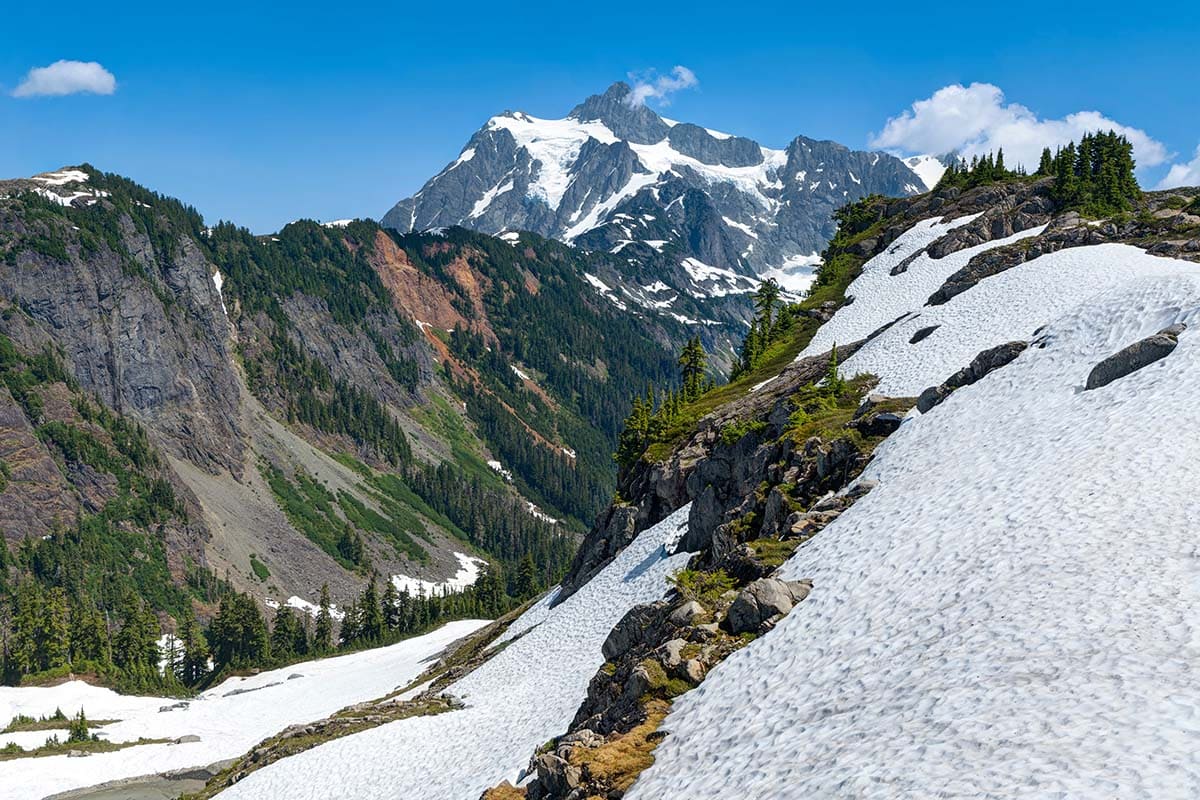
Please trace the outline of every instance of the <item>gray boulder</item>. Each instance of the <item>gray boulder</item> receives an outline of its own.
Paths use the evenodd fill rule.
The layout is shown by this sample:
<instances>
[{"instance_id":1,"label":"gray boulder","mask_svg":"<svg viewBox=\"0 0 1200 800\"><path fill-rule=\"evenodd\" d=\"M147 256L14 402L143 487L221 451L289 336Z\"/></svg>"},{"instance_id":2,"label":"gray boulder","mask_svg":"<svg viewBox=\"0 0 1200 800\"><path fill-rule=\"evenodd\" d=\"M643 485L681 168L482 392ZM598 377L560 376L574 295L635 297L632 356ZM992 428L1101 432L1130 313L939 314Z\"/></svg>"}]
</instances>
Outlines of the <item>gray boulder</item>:
<instances>
[{"instance_id":1,"label":"gray boulder","mask_svg":"<svg viewBox=\"0 0 1200 800\"><path fill-rule=\"evenodd\" d=\"M677 627L691 626L698 619L704 616L706 612L703 606L698 601L690 600L671 613L668 619L671 624Z\"/></svg>"},{"instance_id":2,"label":"gray boulder","mask_svg":"<svg viewBox=\"0 0 1200 800\"><path fill-rule=\"evenodd\" d=\"M1178 344L1178 335L1187 327L1181 323L1169 327L1151 336L1138 341L1099 362L1091 371L1086 382L1086 389L1091 390L1105 386L1169 355Z\"/></svg>"},{"instance_id":3,"label":"gray boulder","mask_svg":"<svg viewBox=\"0 0 1200 800\"><path fill-rule=\"evenodd\" d=\"M763 623L776 617L785 615L791 611L796 604L806 598L812 586L810 581L787 582L774 578L764 578L752 582L739 593L731 605L727 615L727 626L733 634L758 631Z\"/></svg>"}]
</instances>

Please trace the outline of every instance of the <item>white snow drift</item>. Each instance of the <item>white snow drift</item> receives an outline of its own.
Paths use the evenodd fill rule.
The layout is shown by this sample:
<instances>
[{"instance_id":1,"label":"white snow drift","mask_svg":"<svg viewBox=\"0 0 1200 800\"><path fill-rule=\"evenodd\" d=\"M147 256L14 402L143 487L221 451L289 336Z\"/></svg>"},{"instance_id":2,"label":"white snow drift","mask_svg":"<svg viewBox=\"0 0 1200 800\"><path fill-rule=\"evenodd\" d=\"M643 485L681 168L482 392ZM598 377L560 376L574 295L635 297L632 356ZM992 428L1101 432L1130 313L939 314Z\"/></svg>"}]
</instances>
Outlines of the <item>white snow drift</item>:
<instances>
[{"instance_id":1,"label":"white snow drift","mask_svg":"<svg viewBox=\"0 0 1200 800\"><path fill-rule=\"evenodd\" d=\"M300 664L246 678L232 678L187 703L186 708L163 710L180 702L169 698L125 696L77 681L50 688L0 688L0 727L19 713L36 717L52 714L56 708L71 716L82 708L90 719L117 719L122 721L96 730L106 739L116 742L197 735L199 743L141 745L85 758L58 756L0 761L0 795L6 800L28 800L120 779L202 766L241 755L261 740L293 724L320 719L348 705L379 697L412 680L427 666L427 661L450 643L487 623L469 620L451 623L432 633L382 648ZM52 732L9 734L0 737L0 746L11 740L26 748L40 746Z\"/></svg>"},{"instance_id":2,"label":"white snow drift","mask_svg":"<svg viewBox=\"0 0 1200 800\"><path fill-rule=\"evenodd\" d=\"M661 597L667 589L666 577L687 563L688 554L666 555L686 526L689 507L684 507L642 534L607 567L577 593L552 609L547 600L532 607L514 626L523 633L495 657L447 690L467 703L467 708L434 716L406 719L329 743L255 772L220 795L228 800L255 798L262 800L346 797L361 800L408 798L477 798L485 789L504 779L513 779L537 747L566 728L584 696L588 682L603 662L600 646L615 624L631 606Z\"/></svg>"}]
</instances>

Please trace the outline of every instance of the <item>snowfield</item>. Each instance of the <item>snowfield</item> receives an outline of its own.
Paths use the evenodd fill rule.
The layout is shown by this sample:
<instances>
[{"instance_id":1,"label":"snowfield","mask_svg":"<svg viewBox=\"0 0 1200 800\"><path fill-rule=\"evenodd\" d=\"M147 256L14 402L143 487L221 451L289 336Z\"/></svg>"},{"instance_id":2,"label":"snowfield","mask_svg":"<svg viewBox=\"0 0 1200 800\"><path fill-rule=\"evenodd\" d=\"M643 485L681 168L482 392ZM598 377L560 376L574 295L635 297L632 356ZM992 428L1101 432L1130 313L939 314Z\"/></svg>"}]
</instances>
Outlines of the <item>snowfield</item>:
<instances>
[{"instance_id":1,"label":"snowfield","mask_svg":"<svg viewBox=\"0 0 1200 800\"><path fill-rule=\"evenodd\" d=\"M82 707L89 719L117 719L122 721L94 731L113 742L198 735L199 743L144 745L78 759L61 756L0 761L0 796L7 800L33 800L57 793L121 779L202 766L242 755L259 741L293 724L321 719L348 705L381 697L411 681L428 666L427 661L452 642L485 625L487 621L469 620L450 623L434 632L387 647L295 665L245 678L233 678L189 701L186 708L161 710L181 702L170 698L125 696L77 681L50 688L0 688L0 728L19 713L35 717L53 714L56 708L71 716ZM0 747L11 740L26 748L39 746L52 732L65 739L65 730L1 735Z\"/></svg>"},{"instance_id":2,"label":"snowfield","mask_svg":"<svg viewBox=\"0 0 1200 800\"><path fill-rule=\"evenodd\" d=\"M914 414L881 446L865 475L879 484L801 549L783 568L785 579L812 578L815 589L778 627L717 667L698 689L679 698L663 727L670 732L628 799L865 797L946 798L1194 798L1200 796L1200 687L1194 666L1200 656L1200 495L1194 491L1200 387L1200 267L1117 244L1062 250L991 277L942 306L922 308L933 274L950 268L922 256L901 276L888 271L943 225L921 223L869 265L849 290L857 302L838 311L809 350L860 337L902 313L921 314L891 328L844 363L844 373L875 372L886 394L914 394L965 366L979 350L1012 339L1038 339L1017 360L954 394L926 415ZM1172 354L1100 389L1082 391L1090 369L1106 356L1177 321L1189 325ZM934 324L943 326L917 345L908 344L915 329Z\"/></svg>"},{"instance_id":3,"label":"snowfield","mask_svg":"<svg viewBox=\"0 0 1200 800\"><path fill-rule=\"evenodd\" d=\"M259 770L219 795L226 800L253 798L266 800L344 797L359 800L389 800L426 798L476 800L485 789L507 778L514 781L536 748L565 730L585 695L588 682L604 661L599 648L613 627L631 606L661 598L668 587L666 578L686 564L690 554L668 555L686 527L689 507L684 507L637 537L609 566L571 597L552 609L547 601L539 602L513 624L523 634L486 663L448 689L469 707L435 716L410 718L332 742Z\"/></svg>"}]
</instances>

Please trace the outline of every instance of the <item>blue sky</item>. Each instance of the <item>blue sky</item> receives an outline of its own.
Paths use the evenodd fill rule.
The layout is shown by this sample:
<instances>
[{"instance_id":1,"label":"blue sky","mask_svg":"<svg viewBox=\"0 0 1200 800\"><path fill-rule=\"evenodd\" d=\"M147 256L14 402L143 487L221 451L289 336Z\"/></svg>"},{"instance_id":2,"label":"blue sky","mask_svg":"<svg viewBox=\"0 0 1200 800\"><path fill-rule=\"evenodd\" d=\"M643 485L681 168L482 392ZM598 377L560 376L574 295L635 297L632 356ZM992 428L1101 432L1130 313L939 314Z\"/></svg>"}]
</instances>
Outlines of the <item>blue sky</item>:
<instances>
[{"instance_id":1,"label":"blue sky","mask_svg":"<svg viewBox=\"0 0 1200 800\"><path fill-rule=\"evenodd\" d=\"M662 114L737 133L780 148L798 133L861 148L876 143L911 152L949 136L958 102L993 121L974 138L974 147L1005 140L1012 128L1058 121L1085 110L1146 133L1157 162L1140 173L1144 184L1155 185L1176 164L1175 183L1200 174L1200 98L1196 67L1200 14L1194 3L1088 4L769 4L478 3L364 4L295 3L277 10L253 9L247 4L164 4L133 1L121 4L73 3L9 5L0 34L0 177L22 176L86 161L190 202L212 221L224 217L266 233L297 217L379 216L452 159L486 118L509 107L541 116L561 116L583 98L617 80L684 65L697 75L698 86L672 95ZM29 71L64 59L98 63L117 80L111 95L17 96ZM977 82L1003 90L1002 100L991 89L935 96L944 87ZM940 98L912 119L884 127L919 99Z\"/></svg>"}]
</instances>

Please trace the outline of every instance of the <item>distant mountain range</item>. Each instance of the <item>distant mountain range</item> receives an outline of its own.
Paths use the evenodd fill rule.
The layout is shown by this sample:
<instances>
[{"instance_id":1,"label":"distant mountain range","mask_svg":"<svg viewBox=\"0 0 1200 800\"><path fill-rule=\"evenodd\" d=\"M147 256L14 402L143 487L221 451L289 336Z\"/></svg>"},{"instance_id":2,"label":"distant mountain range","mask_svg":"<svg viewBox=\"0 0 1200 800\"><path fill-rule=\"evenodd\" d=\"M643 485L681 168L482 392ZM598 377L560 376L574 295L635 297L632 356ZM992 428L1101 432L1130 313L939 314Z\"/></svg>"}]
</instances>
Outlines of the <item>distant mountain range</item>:
<instances>
[{"instance_id":1,"label":"distant mountain range","mask_svg":"<svg viewBox=\"0 0 1200 800\"><path fill-rule=\"evenodd\" d=\"M665 287L657 291L641 286L606 287L613 298L664 310L670 293L704 297L749 293L762 275L774 276L794 291L806 288L821 251L834 232L833 210L871 193L902 197L922 193L935 184L944 169L937 157L918 156L903 160L882 152L853 151L837 143L798 136L783 150L764 147L753 140L662 117L634 100L629 85L615 82L605 93L590 97L561 119L540 119L516 110L493 117L471 138L458 156L411 197L398 202L381 220L385 226L405 232L457 225L495 234L524 229L585 248L623 255L630 265L656 264L649 285Z\"/></svg>"}]
</instances>

